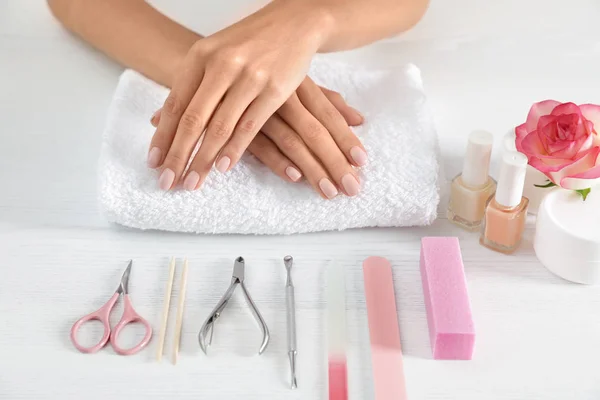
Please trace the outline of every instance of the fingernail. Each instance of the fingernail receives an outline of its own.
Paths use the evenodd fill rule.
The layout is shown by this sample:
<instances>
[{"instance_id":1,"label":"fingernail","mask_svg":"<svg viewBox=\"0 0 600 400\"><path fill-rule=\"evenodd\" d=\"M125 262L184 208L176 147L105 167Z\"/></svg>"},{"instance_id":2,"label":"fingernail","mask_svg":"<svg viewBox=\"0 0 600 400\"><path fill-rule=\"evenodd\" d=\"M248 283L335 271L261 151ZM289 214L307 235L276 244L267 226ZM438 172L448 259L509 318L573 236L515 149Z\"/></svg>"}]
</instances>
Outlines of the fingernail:
<instances>
[{"instance_id":1,"label":"fingernail","mask_svg":"<svg viewBox=\"0 0 600 400\"><path fill-rule=\"evenodd\" d=\"M332 199L338 195L338 191L336 188L329 179L325 178L324 178L319 181L319 186L322 191L328 199Z\"/></svg>"},{"instance_id":2,"label":"fingernail","mask_svg":"<svg viewBox=\"0 0 600 400\"><path fill-rule=\"evenodd\" d=\"M173 183L175 177L175 173L170 169L166 168L161 174L159 178L159 186L161 189L166 191L170 189Z\"/></svg>"},{"instance_id":3,"label":"fingernail","mask_svg":"<svg viewBox=\"0 0 600 400\"><path fill-rule=\"evenodd\" d=\"M155 111L150 120L151 124L156 127L157 125L157 121L159 113L160 110L156 110L158 111Z\"/></svg>"},{"instance_id":4,"label":"fingernail","mask_svg":"<svg viewBox=\"0 0 600 400\"><path fill-rule=\"evenodd\" d=\"M364 123L365 118L364 115L357 110L353 108L353 109L358 116L360 117L362 123L363 121Z\"/></svg>"},{"instance_id":5,"label":"fingernail","mask_svg":"<svg viewBox=\"0 0 600 400\"><path fill-rule=\"evenodd\" d=\"M354 176L352 174L348 173L342 177L341 182L344 189L349 196L354 196L358 194L360 190L360 186L358 182Z\"/></svg>"},{"instance_id":6,"label":"fingernail","mask_svg":"<svg viewBox=\"0 0 600 400\"><path fill-rule=\"evenodd\" d=\"M200 177L198 173L194 171L190 171L184 181L183 186L185 190L191 191L195 190L196 187L199 181Z\"/></svg>"},{"instance_id":7,"label":"fingernail","mask_svg":"<svg viewBox=\"0 0 600 400\"><path fill-rule=\"evenodd\" d=\"M350 149L350 154L355 163L360 166L364 166L367 162L368 157L365 151L360 148L361 147L355 146Z\"/></svg>"},{"instance_id":8,"label":"fingernail","mask_svg":"<svg viewBox=\"0 0 600 400\"><path fill-rule=\"evenodd\" d=\"M147 163L150 168L157 168L159 165L161 158L161 151L158 147L154 147L149 151L148 156Z\"/></svg>"},{"instance_id":9,"label":"fingernail","mask_svg":"<svg viewBox=\"0 0 600 400\"><path fill-rule=\"evenodd\" d=\"M295 182L299 180L302 176L302 175L296 168L289 166L291 167L287 167L285 171L286 175L293 181Z\"/></svg>"},{"instance_id":10,"label":"fingernail","mask_svg":"<svg viewBox=\"0 0 600 400\"><path fill-rule=\"evenodd\" d=\"M226 156L224 156L217 162L215 166L218 171L222 173L225 173L229 167L229 166L231 162L230 158Z\"/></svg>"}]
</instances>

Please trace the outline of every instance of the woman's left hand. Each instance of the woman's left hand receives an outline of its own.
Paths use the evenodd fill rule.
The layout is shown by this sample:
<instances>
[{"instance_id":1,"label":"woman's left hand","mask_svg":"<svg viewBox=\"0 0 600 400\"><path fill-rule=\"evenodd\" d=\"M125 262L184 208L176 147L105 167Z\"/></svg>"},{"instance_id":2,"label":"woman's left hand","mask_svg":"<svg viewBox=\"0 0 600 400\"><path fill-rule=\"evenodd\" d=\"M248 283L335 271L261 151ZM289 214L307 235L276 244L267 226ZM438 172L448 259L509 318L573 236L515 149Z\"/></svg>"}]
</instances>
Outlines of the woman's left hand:
<instances>
[{"instance_id":1,"label":"woman's left hand","mask_svg":"<svg viewBox=\"0 0 600 400\"><path fill-rule=\"evenodd\" d=\"M300 126L300 134L291 127L297 125L302 119L299 115L309 113L308 109L320 108L324 114L342 119L332 118L324 123L333 132L330 139L334 139L336 148L326 145L327 140L319 142L323 148L315 153L325 153L329 158L334 160L345 155L352 165L361 166L366 163L366 154L358 139L348 127L363 124L364 118L356 109L349 106L339 93L317 86L311 79L307 77L296 92L295 97L303 99L309 106L298 105L288 100L287 111L288 121L277 113L272 116L254 138L247 150L275 173L286 181L297 182L304 176L309 183L325 198L331 198L332 194L323 192L323 178L328 179L328 173L325 169L328 163L317 158L317 154L311 152L304 141L307 131ZM314 101L319 95L312 93L312 101L307 101L305 92L312 92L314 87L327 101ZM151 124L156 128L160 122L162 109L158 109L151 118ZM351 195L355 194L350 187L342 187L345 193ZM325 136L331 135L323 127Z\"/></svg>"},{"instance_id":2,"label":"woman's left hand","mask_svg":"<svg viewBox=\"0 0 600 400\"><path fill-rule=\"evenodd\" d=\"M290 2L290 7L268 5L256 13L233 25L211 36L201 39L194 44L180 67L171 91L163 106L160 120L149 150L149 165L154 168L161 167L162 171L159 182L162 189L168 190L181 181L184 170L200 137L204 133L203 140L190 168L199 175L197 187L202 184L215 162L221 171L226 171L234 166L267 120L292 94L304 79L313 55L318 51L330 28L331 22L327 16L314 7L309 8ZM228 165L219 165L217 158L223 151L229 155Z\"/></svg>"}]
</instances>

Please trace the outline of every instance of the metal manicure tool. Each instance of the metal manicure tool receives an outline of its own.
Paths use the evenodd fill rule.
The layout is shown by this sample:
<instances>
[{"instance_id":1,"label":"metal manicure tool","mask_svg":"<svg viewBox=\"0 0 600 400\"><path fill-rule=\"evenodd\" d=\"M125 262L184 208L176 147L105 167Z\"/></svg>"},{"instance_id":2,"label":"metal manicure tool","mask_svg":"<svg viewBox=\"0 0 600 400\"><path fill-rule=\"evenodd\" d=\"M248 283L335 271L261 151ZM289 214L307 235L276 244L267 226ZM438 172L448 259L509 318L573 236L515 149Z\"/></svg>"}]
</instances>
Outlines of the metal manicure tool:
<instances>
[{"instance_id":1,"label":"metal manicure tool","mask_svg":"<svg viewBox=\"0 0 600 400\"><path fill-rule=\"evenodd\" d=\"M291 371L291 388L293 389L297 388L296 371L296 358L297 354L296 331L295 308L295 301L294 288L291 276L291 270L293 263L293 258L290 256L285 256L284 262L287 273L287 278L285 287L286 291L287 324L288 342L288 353Z\"/></svg>"},{"instance_id":2,"label":"metal manicure tool","mask_svg":"<svg viewBox=\"0 0 600 400\"><path fill-rule=\"evenodd\" d=\"M245 271L245 262L242 257L238 257L235 262L230 286L225 293L202 326L198 336L200 346L204 353L207 354L207 349L212 343L215 322L220 316L227 305L233 294L237 285L240 285L246 300L262 332L263 336L262 342L259 349L259 355L263 353L267 346L270 338L269 330L264 320L252 299L244 283ZM207 335L210 335L208 339L207 344Z\"/></svg>"}]
</instances>

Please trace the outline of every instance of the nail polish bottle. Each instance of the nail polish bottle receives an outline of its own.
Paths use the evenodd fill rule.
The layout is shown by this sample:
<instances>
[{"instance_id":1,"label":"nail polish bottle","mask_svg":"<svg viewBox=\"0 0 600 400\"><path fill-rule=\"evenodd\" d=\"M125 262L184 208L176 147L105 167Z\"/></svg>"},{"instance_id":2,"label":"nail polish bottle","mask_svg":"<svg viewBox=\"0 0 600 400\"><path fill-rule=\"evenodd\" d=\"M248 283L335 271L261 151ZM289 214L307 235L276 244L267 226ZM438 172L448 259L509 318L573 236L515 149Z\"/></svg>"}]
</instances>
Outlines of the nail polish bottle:
<instances>
[{"instance_id":1,"label":"nail polish bottle","mask_svg":"<svg viewBox=\"0 0 600 400\"><path fill-rule=\"evenodd\" d=\"M524 154L517 152L506 152L503 157L496 194L489 201L486 207L480 242L485 247L507 254L514 252L520 244L525 225L529 200L523 196L523 192L528 160Z\"/></svg>"},{"instance_id":2,"label":"nail polish bottle","mask_svg":"<svg viewBox=\"0 0 600 400\"><path fill-rule=\"evenodd\" d=\"M483 219L486 203L496 190L496 182L488 174L493 141L493 136L487 131L475 131L470 134L464 160L462 173L453 179L451 186L450 200L447 213L448 220L469 231L479 231Z\"/></svg>"}]
</instances>

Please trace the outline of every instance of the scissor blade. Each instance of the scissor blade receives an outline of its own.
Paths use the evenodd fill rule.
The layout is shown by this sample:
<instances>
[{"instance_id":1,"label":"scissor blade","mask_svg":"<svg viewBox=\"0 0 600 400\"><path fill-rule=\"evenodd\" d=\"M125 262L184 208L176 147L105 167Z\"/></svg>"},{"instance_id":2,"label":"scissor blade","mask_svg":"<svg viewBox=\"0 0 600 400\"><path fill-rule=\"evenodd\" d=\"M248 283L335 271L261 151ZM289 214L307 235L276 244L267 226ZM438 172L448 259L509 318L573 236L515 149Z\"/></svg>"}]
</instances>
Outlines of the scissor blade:
<instances>
[{"instance_id":1,"label":"scissor blade","mask_svg":"<svg viewBox=\"0 0 600 400\"><path fill-rule=\"evenodd\" d=\"M122 276L120 285L119 290L123 291L121 292L127 295L128 291L128 283L132 266L133 261L131 260L130 260L127 267L124 272Z\"/></svg>"}]
</instances>

